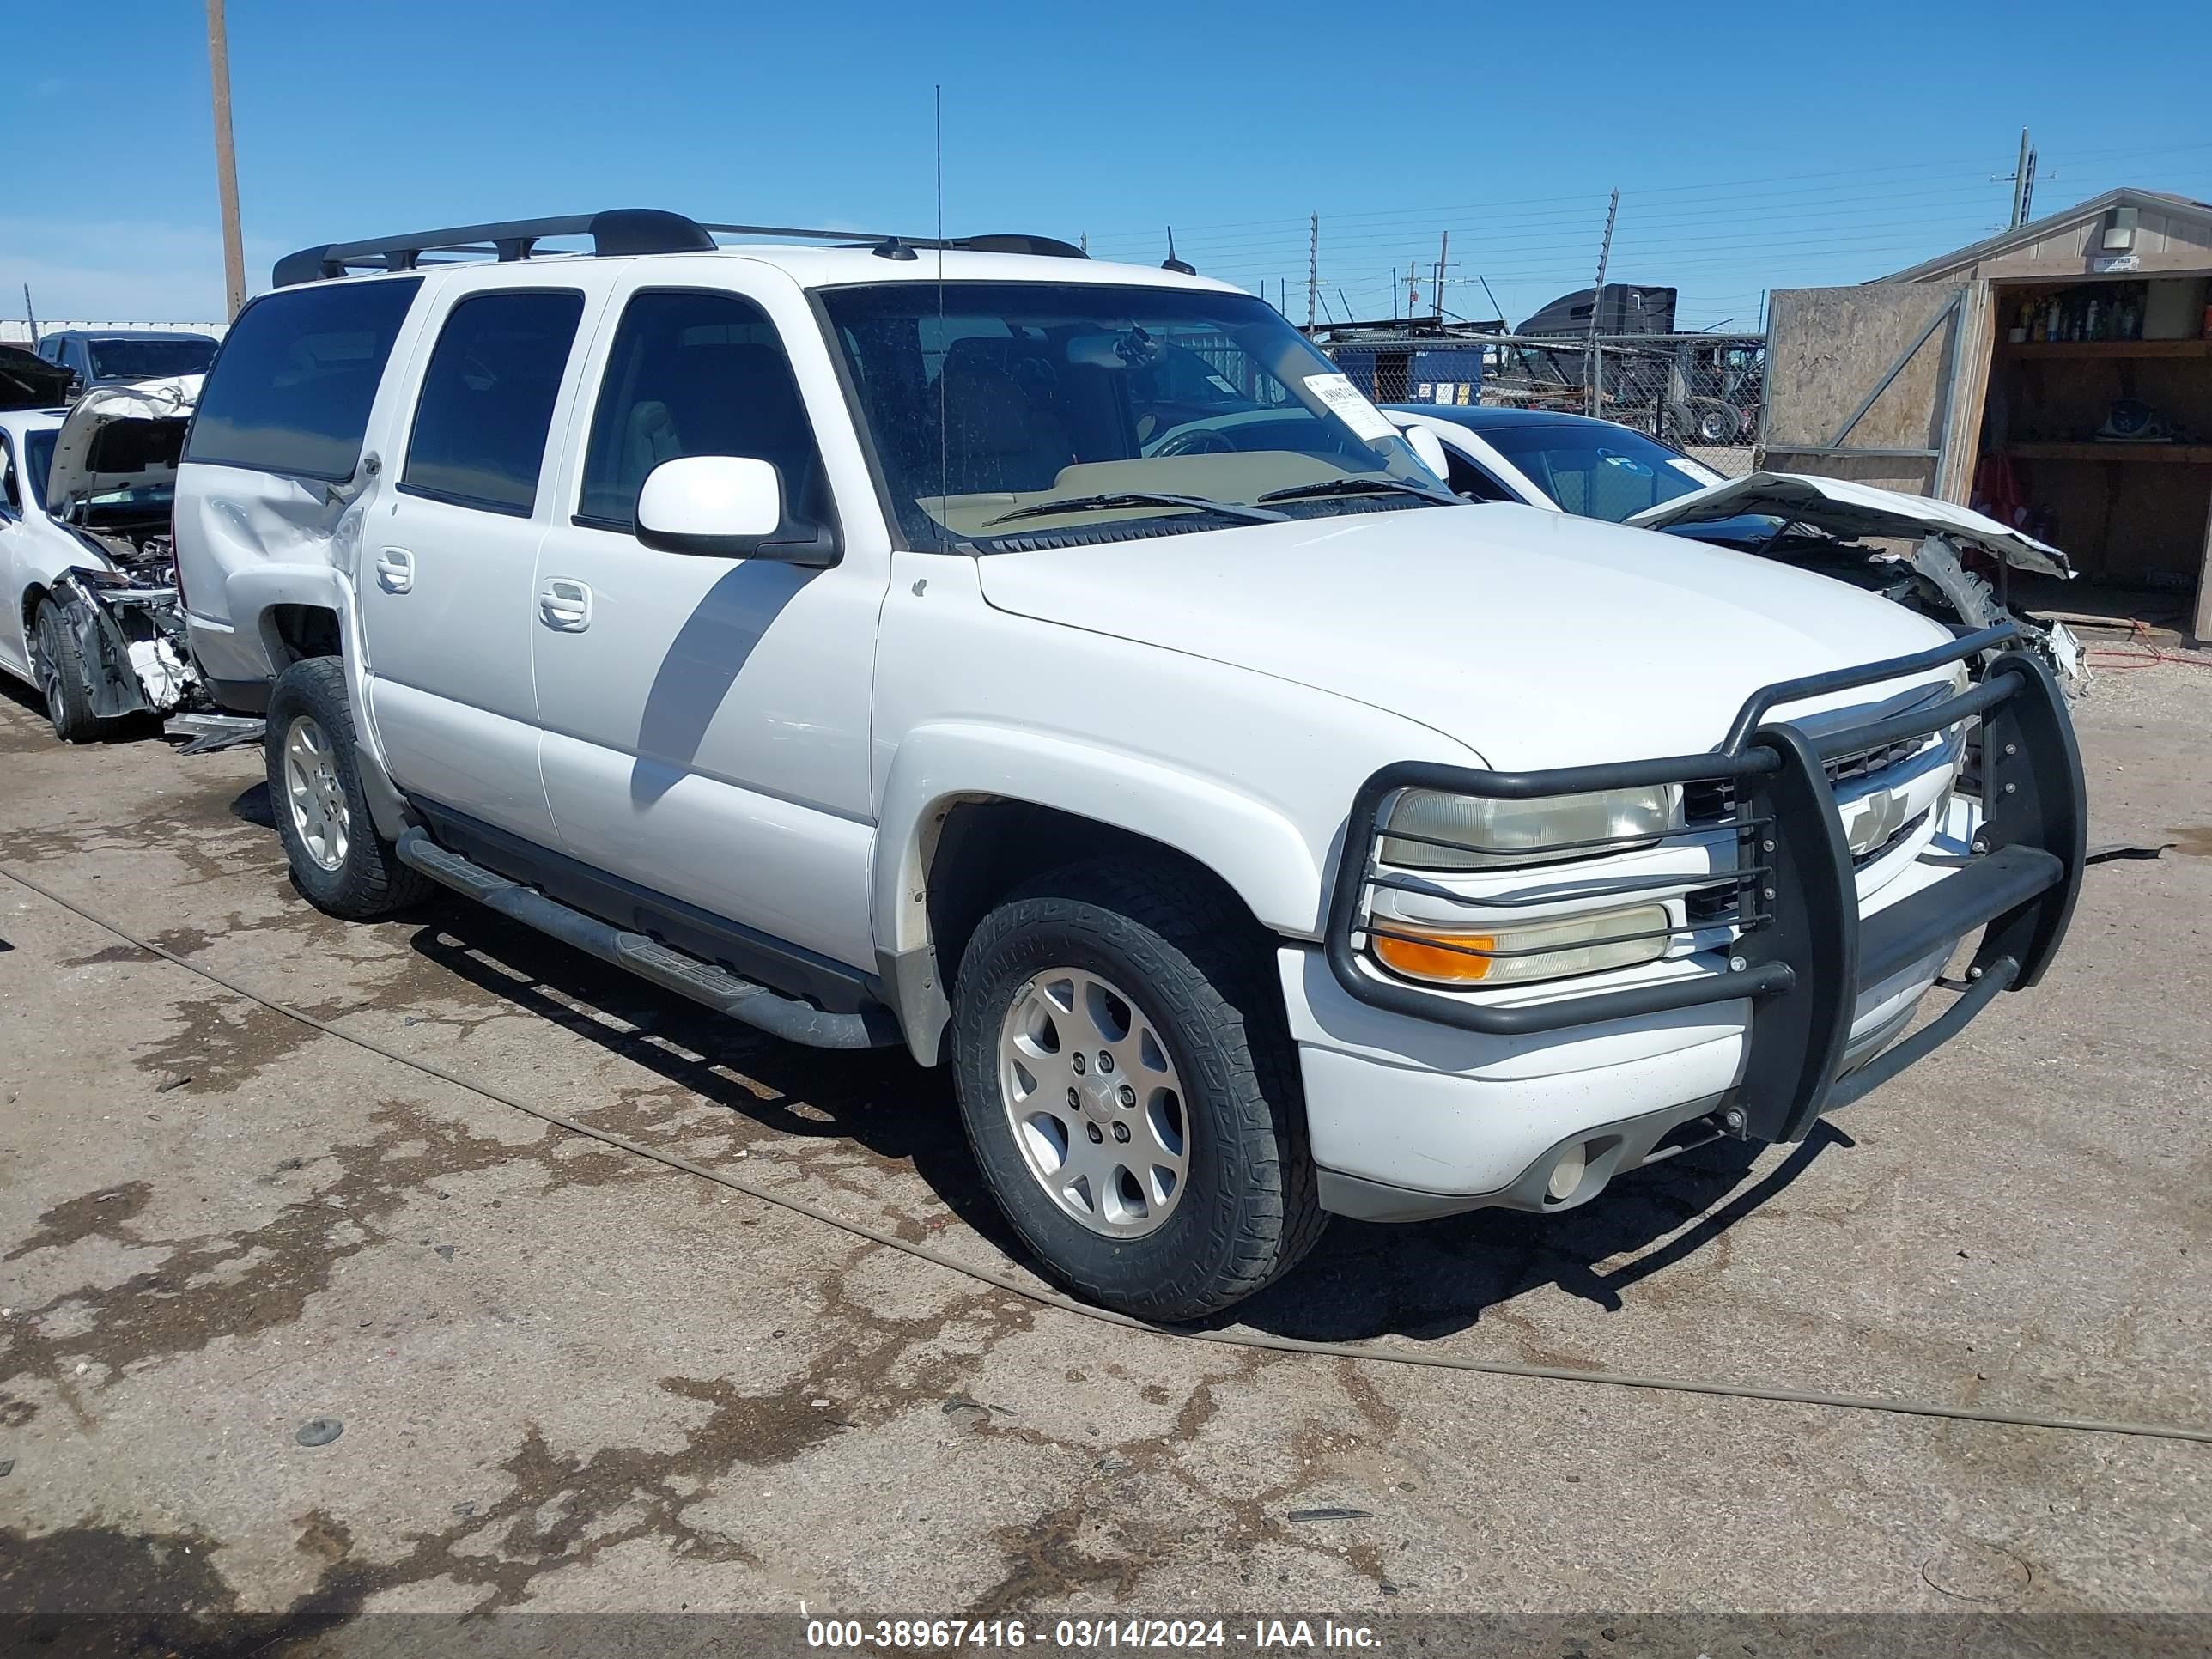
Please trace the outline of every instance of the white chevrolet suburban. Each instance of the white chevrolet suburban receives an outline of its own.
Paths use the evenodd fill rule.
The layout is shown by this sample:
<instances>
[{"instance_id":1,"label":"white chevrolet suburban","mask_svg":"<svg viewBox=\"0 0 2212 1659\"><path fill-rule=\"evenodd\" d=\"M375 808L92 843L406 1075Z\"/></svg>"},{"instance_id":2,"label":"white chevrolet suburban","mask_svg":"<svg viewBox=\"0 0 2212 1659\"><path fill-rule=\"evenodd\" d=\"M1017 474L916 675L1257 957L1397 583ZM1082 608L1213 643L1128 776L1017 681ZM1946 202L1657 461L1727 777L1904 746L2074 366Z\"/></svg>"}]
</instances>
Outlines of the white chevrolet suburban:
<instances>
[{"instance_id":1,"label":"white chevrolet suburban","mask_svg":"<svg viewBox=\"0 0 2212 1659\"><path fill-rule=\"evenodd\" d=\"M1546 1212L1589 1202L1621 1173L1711 1136L1791 1140L2039 975L2063 935L2083 865L2082 773L2061 697L2005 625L1964 635L1840 582L1724 550L1518 506L1457 500L1412 445L1267 304L1188 270L1103 265L1042 237L915 240L721 226L633 210L333 245L289 257L227 337L200 401L177 485L177 547L194 652L224 702L266 713L269 784L296 884L334 915L376 916L444 885L767 1032L826 1048L904 1044L922 1064L951 1063L969 1136L992 1192L1048 1272L1101 1303L1158 1319L1206 1315L1289 1269L1332 1213L1405 1220L1491 1205ZM1970 939L1948 1009L1907 1036L1917 1005Z\"/></svg>"}]
</instances>

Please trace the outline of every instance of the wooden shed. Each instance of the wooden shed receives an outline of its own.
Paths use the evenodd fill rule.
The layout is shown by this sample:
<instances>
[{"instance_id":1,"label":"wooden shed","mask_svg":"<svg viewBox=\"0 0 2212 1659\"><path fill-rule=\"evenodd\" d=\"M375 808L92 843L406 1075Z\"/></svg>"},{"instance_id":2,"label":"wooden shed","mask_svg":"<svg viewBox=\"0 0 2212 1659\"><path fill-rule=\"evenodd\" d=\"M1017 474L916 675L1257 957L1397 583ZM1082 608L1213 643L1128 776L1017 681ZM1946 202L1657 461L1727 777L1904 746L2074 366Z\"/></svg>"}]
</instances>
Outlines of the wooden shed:
<instances>
[{"instance_id":1,"label":"wooden shed","mask_svg":"<svg viewBox=\"0 0 2212 1659\"><path fill-rule=\"evenodd\" d=\"M2212 204L2125 187L1865 285L1778 291L1771 299L1762 465L1854 478L1985 507L2068 550L2089 579L2189 595L2195 635L2212 638Z\"/></svg>"}]
</instances>

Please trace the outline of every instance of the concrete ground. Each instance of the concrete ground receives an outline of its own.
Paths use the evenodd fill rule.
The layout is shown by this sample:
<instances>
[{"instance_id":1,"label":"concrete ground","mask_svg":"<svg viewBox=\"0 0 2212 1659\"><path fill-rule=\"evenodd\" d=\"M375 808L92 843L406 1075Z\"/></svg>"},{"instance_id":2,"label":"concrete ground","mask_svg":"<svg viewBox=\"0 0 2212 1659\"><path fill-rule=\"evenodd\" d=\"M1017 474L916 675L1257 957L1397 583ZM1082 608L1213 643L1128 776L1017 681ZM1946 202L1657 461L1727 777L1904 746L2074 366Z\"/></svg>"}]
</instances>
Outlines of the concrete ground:
<instances>
[{"instance_id":1,"label":"concrete ground","mask_svg":"<svg viewBox=\"0 0 2212 1659\"><path fill-rule=\"evenodd\" d=\"M250 1005L0 879L0 1610L139 1610L177 1650L240 1654L371 1611L722 1609L789 1613L1690 1611L2202 1613L2212 1608L2212 1446L1241 1352L1121 1330L1053 1310L540 1122ZM1237 1312L1244 1328L1317 1339L1382 1339L1444 1353L2113 1419L2212 1425L2212 672L2172 665L2110 675L2079 710L2099 842L2172 842L2163 859L2094 866L2065 953L2038 993L2003 999L1961 1039L1790 1151L1702 1151L1625 1181L1601 1204L1553 1219L1493 1213L1396 1230L1338 1223L1301 1273ZM190 759L155 741L64 750L21 696L0 702L0 861L205 966L515 1093L985 1265L1008 1244L971 1171L944 1080L890 1054L842 1059L775 1045L455 901L377 927L320 917L285 882L256 750ZM300 1443L317 1419L343 1425L327 1444Z\"/></svg>"}]
</instances>

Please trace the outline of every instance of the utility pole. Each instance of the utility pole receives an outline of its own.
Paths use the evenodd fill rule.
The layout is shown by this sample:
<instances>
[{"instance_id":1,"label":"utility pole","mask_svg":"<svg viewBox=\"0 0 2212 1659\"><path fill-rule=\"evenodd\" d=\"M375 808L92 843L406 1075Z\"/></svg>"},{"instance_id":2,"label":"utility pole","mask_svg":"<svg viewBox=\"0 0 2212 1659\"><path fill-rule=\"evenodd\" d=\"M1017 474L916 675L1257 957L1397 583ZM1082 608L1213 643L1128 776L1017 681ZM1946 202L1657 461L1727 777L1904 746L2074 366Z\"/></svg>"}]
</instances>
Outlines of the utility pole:
<instances>
[{"instance_id":1,"label":"utility pole","mask_svg":"<svg viewBox=\"0 0 2212 1659\"><path fill-rule=\"evenodd\" d=\"M239 210L230 105L230 88L224 0L206 0L212 92L213 121L221 211L227 296L227 319L234 319L246 302L246 281Z\"/></svg>"},{"instance_id":2,"label":"utility pole","mask_svg":"<svg viewBox=\"0 0 2212 1659\"><path fill-rule=\"evenodd\" d=\"M1315 325L1318 289L1318 214L1316 210L1310 218L1309 271L1307 288L1307 326L1310 330Z\"/></svg>"},{"instance_id":3,"label":"utility pole","mask_svg":"<svg viewBox=\"0 0 2212 1659\"><path fill-rule=\"evenodd\" d=\"M1593 417L1601 415L1602 400L1601 373L1598 339L1611 242L1617 216L1619 192L1617 186L1611 192L1595 274L1588 342L1588 370L1585 385L1585 412Z\"/></svg>"},{"instance_id":4,"label":"utility pole","mask_svg":"<svg viewBox=\"0 0 2212 1659\"><path fill-rule=\"evenodd\" d=\"M1443 289L1446 267L1448 263L1449 234L1448 229L1441 233L1439 257L1437 265L1433 287L1433 311L1439 324L1443 315Z\"/></svg>"},{"instance_id":5,"label":"utility pole","mask_svg":"<svg viewBox=\"0 0 2212 1659\"><path fill-rule=\"evenodd\" d=\"M39 331L29 286L27 282L23 286L26 317L32 348L35 349L38 342Z\"/></svg>"},{"instance_id":6,"label":"utility pole","mask_svg":"<svg viewBox=\"0 0 2212 1659\"><path fill-rule=\"evenodd\" d=\"M2023 127L2018 159L2013 181L2015 185L2012 222L2014 227L2026 224L2031 217L2033 192L2037 164L2037 153L2031 146L2029 131Z\"/></svg>"}]
</instances>

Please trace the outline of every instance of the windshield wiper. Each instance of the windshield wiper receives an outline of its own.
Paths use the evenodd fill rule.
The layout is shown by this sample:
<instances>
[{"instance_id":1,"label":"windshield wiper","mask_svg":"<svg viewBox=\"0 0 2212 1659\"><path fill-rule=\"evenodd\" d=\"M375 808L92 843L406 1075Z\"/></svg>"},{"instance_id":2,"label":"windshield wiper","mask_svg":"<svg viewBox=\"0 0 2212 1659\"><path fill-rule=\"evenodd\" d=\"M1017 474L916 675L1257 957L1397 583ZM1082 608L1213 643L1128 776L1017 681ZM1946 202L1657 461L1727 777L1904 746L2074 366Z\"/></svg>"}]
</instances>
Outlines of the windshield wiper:
<instances>
[{"instance_id":1,"label":"windshield wiper","mask_svg":"<svg viewBox=\"0 0 2212 1659\"><path fill-rule=\"evenodd\" d=\"M1266 492L1256 498L1260 503L1301 500L1309 500L1380 492L1406 493L1440 505L1465 505L1462 497L1407 481L1390 477L1353 477L1304 484Z\"/></svg>"},{"instance_id":2,"label":"windshield wiper","mask_svg":"<svg viewBox=\"0 0 2212 1659\"><path fill-rule=\"evenodd\" d=\"M1279 522L1288 515L1259 507L1218 501L1207 498L1179 494L1134 491L1067 497L1022 507L987 521L980 528L987 530L999 525L1024 519L1075 512L1146 507L1167 507L1207 512L1243 522Z\"/></svg>"}]
</instances>

